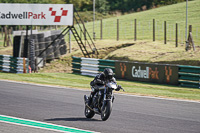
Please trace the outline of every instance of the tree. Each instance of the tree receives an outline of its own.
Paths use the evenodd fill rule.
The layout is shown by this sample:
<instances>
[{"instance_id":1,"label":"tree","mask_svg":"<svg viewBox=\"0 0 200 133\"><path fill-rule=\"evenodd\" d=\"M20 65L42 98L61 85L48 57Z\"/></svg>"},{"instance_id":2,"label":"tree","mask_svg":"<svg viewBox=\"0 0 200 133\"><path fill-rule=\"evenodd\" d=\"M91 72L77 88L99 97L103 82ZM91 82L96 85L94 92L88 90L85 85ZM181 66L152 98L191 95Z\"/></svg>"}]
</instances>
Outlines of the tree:
<instances>
[{"instance_id":1,"label":"tree","mask_svg":"<svg viewBox=\"0 0 200 133\"><path fill-rule=\"evenodd\" d=\"M74 4L74 6L77 10L81 10L81 11L85 10L92 9L91 6L92 8L92 0L66 0L64 1L68 4Z\"/></svg>"},{"instance_id":2,"label":"tree","mask_svg":"<svg viewBox=\"0 0 200 133\"><path fill-rule=\"evenodd\" d=\"M107 13L109 10L110 6L108 4L107 0L96 0L96 8L97 12L103 13Z\"/></svg>"},{"instance_id":3,"label":"tree","mask_svg":"<svg viewBox=\"0 0 200 133\"><path fill-rule=\"evenodd\" d=\"M0 3L42 3L49 4L47 3L56 4L65 4L65 1L63 0L28 0L30 1L24 0L0 0Z\"/></svg>"}]
</instances>

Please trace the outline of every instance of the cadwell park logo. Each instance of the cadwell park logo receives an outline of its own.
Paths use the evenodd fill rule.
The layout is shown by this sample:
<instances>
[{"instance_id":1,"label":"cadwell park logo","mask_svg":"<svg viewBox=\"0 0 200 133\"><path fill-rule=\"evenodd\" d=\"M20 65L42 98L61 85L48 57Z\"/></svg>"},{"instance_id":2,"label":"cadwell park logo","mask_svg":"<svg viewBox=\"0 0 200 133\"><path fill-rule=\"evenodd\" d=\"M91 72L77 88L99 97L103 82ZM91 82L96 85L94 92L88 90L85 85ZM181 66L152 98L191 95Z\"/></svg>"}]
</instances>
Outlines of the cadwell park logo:
<instances>
[{"instance_id":1,"label":"cadwell park logo","mask_svg":"<svg viewBox=\"0 0 200 133\"><path fill-rule=\"evenodd\" d=\"M126 66L125 63L120 63L120 69L122 73L122 78L124 78L125 77L125 73L127 69L126 70Z\"/></svg>"},{"instance_id":2,"label":"cadwell park logo","mask_svg":"<svg viewBox=\"0 0 200 133\"><path fill-rule=\"evenodd\" d=\"M173 85L178 84L178 67L174 65L171 66L166 64L150 64L146 63L128 62L117 62L116 65L116 76L117 78L121 78L129 80L138 81L152 82L156 83L173 84Z\"/></svg>"},{"instance_id":3,"label":"cadwell park logo","mask_svg":"<svg viewBox=\"0 0 200 133\"><path fill-rule=\"evenodd\" d=\"M158 81L159 77L159 72L157 67L156 66L154 70L150 67L145 67L147 68L143 70L143 68L142 70L140 65L138 69L134 66L132 68L132 77L137 78L152 79L157 79ZM168 83L170 82L170 78L172 75L172 70L170 66L168 67L169 66L165 66L165 70L166 82Z\"/></svg>"},{"instance_id":4,"label":"cadwell park logo","mask_svg":"<svg viewBox=\"0 0 200 133\"><path fill-rule=\"evenodd\" d=\"M27 19L41 20L45 20L47 15L43 12L37 13L31 12L27 12L25 11L21 13L14 13L10 11L6 13L2 12L0 12L0 19L22 19L20 20ZM54 18L54 22L60 22L62 17L65 16L67 16L68 12L68 10L64 10L63 8L60 8L61 12L61 14L58 14L57 11L54 11L52 6L51 8L50 6L49 10L50 12L50 16L56 17Z\"/></svg>"},{"instance_id":5,"label":"cadwell park logo","mask_svg":"<svg viewBox=\"0 0 200 133\"><path fill-rule=\"evenodd\" d=\"M159 79L159 75L158 77L159 72L157 67L156 66L154 71L151 67L146 67L146 69L141 69L141 66L139 66L138 70L134 65L132 68L132 77L137 78L152 79Z\"/></svg>"},{"instance_id":6,"label":"cadwell park logo","mask_svg":"<svg viewBox=\"0 0 200 133\"><path fill-rule=\"evenodd\" d=\"M51 7L50 6L49 11L51 11L51 16L55 16L54 22L60 22L61 20L62 15L63 16L67 16L68 10L63 10L63 8L59 9L62 11L61 15L57 15L57 13L56 15L57 11L53 11L53 8Z\"/></svg>"},{"instance_id":7,"label":"cadwell park logo","mask_svg":"<svg viewBox=\"0 0 200 133\"><path fill-rule=\"evenodd\" d=\"M28 12L16 13L12 13L11 11L7 13L4 13L0 12L0 18L3 19L46 19L46 14L45 14L42 12L38 14L36 14L32 12Z\"/></svg>"},{"instance_id":8,"label":"cadwell park logo","mask_svg":"<svg viewBox=\"0 0 200 133\"><path fill-rule=\"evenodd\" d=\"M172 70L170 66L169 67L165 66L165 70L166 82L169 83L170 82L170 78L172 75Z\"/></svg>"}]
</instances>

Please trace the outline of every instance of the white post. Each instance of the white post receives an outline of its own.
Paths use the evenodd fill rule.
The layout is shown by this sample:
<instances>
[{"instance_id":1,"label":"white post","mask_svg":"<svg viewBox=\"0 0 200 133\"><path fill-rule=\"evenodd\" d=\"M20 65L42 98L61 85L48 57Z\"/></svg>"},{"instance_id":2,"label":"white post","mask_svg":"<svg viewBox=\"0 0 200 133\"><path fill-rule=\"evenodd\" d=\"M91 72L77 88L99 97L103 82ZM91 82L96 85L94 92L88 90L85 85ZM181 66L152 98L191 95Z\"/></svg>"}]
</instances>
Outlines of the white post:
<instances>
[{"instance_id":1,"label":"white post","mask_svg":"<svg viewBox=\"0 0 200 133\"><path fill-rule=\"evenodd\" d=\"M24 38L24 34L23 36L24 32L22 30L21 35L21 37L19 47L19 55L17 56L21 57L22 46L23 44Z\"/></svg>"},{"instance_id":2,"label":"white post","mask_svg":"<svg viewBox=\"0 0 200 133\"><path fill-rule=\"evenodd\" d=\"M95 0L93 0L93 38L95 41Z\"/></svg>"},{"instance_id":3,"label":"white post","mask_svg":"<svg viewBox=\"0 0 200 133\"><path fill-rule=\"evenodd\" d=\"M69 53L71 53L71 29L69 32Z\"/></svg>"},{"instance_id":4,"label":"white post","mask_svg":"<svg viewBox=\"0 0 200 133\"><path fill-rule=\"evenodd\" d=\"M188 0L186 0L186 26L185 37L185 41L187 41L187 36L188 24Z\"/></svg>"}]
</instances>

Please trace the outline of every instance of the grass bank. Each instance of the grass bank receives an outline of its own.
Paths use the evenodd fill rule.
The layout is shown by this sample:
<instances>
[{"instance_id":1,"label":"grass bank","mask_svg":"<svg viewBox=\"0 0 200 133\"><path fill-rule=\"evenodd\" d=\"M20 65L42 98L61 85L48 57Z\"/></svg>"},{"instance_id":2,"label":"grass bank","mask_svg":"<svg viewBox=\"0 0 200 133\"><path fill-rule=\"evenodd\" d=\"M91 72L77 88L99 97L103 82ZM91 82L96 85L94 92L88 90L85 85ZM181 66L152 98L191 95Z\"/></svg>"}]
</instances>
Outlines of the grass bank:
<instances>
[{"instance_id":1,"label":"grass bank","mask_svg":"<svg viewBox=\"0 0 200 133\"><path fill-rule=\"evenodd\" d=\"M0 73L0 79L12 80L17 81L34 83L61 86L75 88L90 89L90 88L89 84L92 79L93 81L93 77L83 76L74 74L64 73L45 73L25 74L18 74ZM127 93L131 94L148 96L161 97L170 98L183 99L200 101L200 89L182 88L174 86L161 85L145 83L136 82L132 82L128 81L118 80L118 84L122 85L126 92Z\"/></svg>"},{"instance_id":2,"label":"grass bank","mask_svg":"<svg viewBox=\"0 0 200 133\"><path fill-rule=\"evenodd\" d=\"M140 12L133 13L116 17L112 17L107 19L103 19L103 23L102 25L103 29L102 34L103 32L103 39L116 39L117 37L117 19L119 19L119 36L120 40L129 39L134 39L134 24L135 18L137 21L137 39L140 40L153 40L153 19L155 19L155 24L156 40L163 41L164 44L164 21L167 21L167 41L170 42L170 41L175 42L175 36L176 22L178 25L178 35L179 43L185 43L185 34L186 8L186 4L187 3L183 2L181 3L175 4L149 10ZM200 8L200 0L194 0L188 2L188 25L192 25L193 27L192 34L193 32L193 38L196 45L200 46L200 38L199 40L200 32L200 14L199 16ZM101 34L100 35L101 23L99 20L95 21L95 28L96 38L100 38ZM90 22L89 23L85 23L86 27L92 37L93 35L93 24L94 23Z\"/></svg>"},{"instance_id":3,"label":"grass bank","mask_svg":"<svg viewBox=\"0 0 200 133\"><path fill-rule=\"evenodd\" d=\"M196 51L191 50L187 52L186 53L184 45L180 45L179 47L175 47L172 42L166 45L159 41L153 42L149 40L140 41L128 40L122 40L118 41L110 40L97 40L95 43L98 50L100 54L97 58L104 59L118 60L125 61L131 61L142 62L155 63L174 64L185 65L200 66L200 60L199 62L200 52L200 47L196 47ZM68 72L67 73L71 72L71 63L72 59L71 56L83 57L83 56L76 42L72 42L72 53L69 53L66 55L57 60L52 61L50 64L47 64L44 69L41 69L40 72L45 73Z\"/></svg>"}]
</instances>

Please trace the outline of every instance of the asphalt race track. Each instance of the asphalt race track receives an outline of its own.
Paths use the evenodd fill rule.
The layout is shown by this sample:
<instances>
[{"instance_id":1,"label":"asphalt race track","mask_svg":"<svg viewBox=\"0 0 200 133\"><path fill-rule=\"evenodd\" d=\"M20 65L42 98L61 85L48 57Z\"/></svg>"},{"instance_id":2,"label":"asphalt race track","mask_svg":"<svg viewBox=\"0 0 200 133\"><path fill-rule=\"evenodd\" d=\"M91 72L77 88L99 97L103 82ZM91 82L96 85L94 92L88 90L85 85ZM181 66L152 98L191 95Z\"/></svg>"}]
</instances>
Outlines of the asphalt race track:
<instances>
[{"instance_id":1,"label":"asphalt race track","mask_svg":"<svg viewBox=\"0 0 200 133\"><path fill-rule=\"evenodd\" d=\"M115 99L112 112L110 118L106 121L101 121L100 116L96 114L93 119L86 119L84 115L84 108L83 95L91 93L88 91L66 88L43 86L3 81L0 81L0 115L3 115L49 123L86 130L105 133L200 133L200 102L192 102L175 100L171 100L155 98L115 94ZM39 129L6 123L0 121L0 133L13 133L22 132L29 133L33 132L42 133L56 133L56 131L47 131L44 129Z\"/></svg>"}]
</instances>

